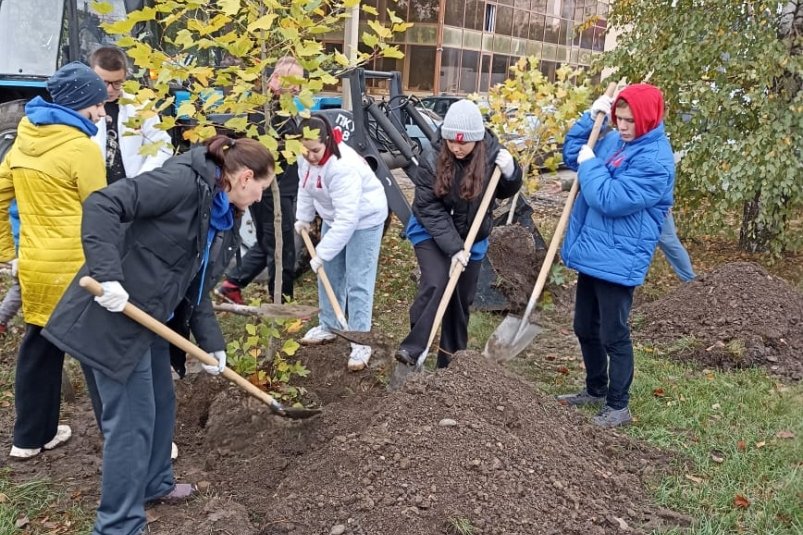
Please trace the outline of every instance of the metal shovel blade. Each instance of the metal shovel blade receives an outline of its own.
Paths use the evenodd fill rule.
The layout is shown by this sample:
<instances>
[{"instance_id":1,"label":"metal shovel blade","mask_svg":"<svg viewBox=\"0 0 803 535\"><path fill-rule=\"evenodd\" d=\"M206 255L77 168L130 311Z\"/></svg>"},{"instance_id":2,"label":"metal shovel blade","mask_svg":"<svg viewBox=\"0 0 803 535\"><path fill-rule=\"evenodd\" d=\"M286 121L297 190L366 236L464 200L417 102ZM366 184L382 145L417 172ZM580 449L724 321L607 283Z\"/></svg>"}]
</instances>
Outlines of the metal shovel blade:
<instances>
[{"instance_id":1,"label":"metal shovel blade","mask_svg":"<svg viewBox=\"0 0 803 535\"><path fill-rule=\"evenodd\" d=\"M486 358L496 361L507 361L512 359L528 346L540 331L539 327L532 323L528 322L522 326L522 319L513 315L508 315L496 329L489 339L485 347L483 354Z\"/></svg>"},{"instance_id":2,"label":"metal shovel blade","mask_svg":"<svg viewBox=\"0 0 803 535\"><path fill-rule=\"evenodd\" d=\"M320 408L290 407L282 405L277 402L275 405L271 403L270 407L273 412L278 415L290 419L297 419L295 420L307 419L322 413Z\"/></svg>"},{"instance_id":3,"label":"metal shovel blade","mask_svg":"<svg viewBox=\"0 0 803 535\"><path fill-rule=\"evenodd\" d=\"M396 362L388 381L387 388L390 391L397 391L404 385L409 375L417 370L416 368L400 362Z\"/></svg>"}]
</instances>

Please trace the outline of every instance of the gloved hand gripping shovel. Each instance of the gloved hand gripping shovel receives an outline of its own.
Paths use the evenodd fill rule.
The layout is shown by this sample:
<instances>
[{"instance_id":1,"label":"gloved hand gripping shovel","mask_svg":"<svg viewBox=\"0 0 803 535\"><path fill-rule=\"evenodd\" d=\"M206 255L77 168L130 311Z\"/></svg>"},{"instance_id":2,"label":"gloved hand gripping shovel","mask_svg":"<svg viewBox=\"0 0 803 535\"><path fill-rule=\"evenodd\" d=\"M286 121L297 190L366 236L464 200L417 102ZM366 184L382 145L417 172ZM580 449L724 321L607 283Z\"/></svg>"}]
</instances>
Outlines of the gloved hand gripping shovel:
<instances>
[{"instance_id":1,"label":"gloved hand gripping shovel","mask_svg":"<svg viewBox=\"0 0 803 535\"><path fill-rule=\"evenodd\" d=\"M317 275L323 286L341 328L345 331L349 331L347 321L332 288L323 266L322 266L317 270ZM302 230L301 235L311 257L317 256L316 253L315 248L306 230Z\"/></svg>"},{"instance_id":2,"label":"gloved hand gripping shovel","mask_svg":"<svg viewBox=\"0 0 803 535\"><path fill-rule=\"evenodd\" d=\"M172 344L187 352L191 356L208 365L217 366L218 362L205 351L154 318L139 308L128 302L122 312L126 316L152 331ZM252 396L267 404L273 413L292 419L305 419L320 413L321 409L298 407L286 407L228 367L220 374ZM85 276L79 280L80 286L95 296L103 295L103 290L100 284L91 277Z\"/></svg>"},{"instance_id":3,"label":"gloved hand gripping shovel","mask_svg":"<svg viewBox=\"0 0 803 535\"><path fill-rule=\"evenodd\" d=\"M538 326L530 322L530 318L536 303L542 292L559 246L572 209L573 203L579 189L579 181L575 180L569 193L559 221L554 233L531 295L522 318L512 315L508 315L492 334L487 343L483 353L486 358L498 361L503 361L512 359L531 343L539 331ZM598 113L587 144L593 148L598 138L605 117L604 113ZM612 98L618 84L612 82L608 87L605 93Z\"/></svg>"},{"instance_id":4,"label":"gloved hand gripping shovel","mask_svg":"<svg viewBox=\"0 0 803 535\"><path fill-rule=\"evenodd\" d=\"M449 302L453 294L462 273L462 269L453 269L435 315L426 347L417 359L416 366L412 367L402 363L397 363L389 381L388 388L392 390L398 389L404 382L412 370L422 371L427 355L439 328ZM469 256L484 216L487 212L491 202L494 197L501 174L501 170L496 167L483 196L481 203L470 228L463 249Z\"/></svg>"}]
</instances>

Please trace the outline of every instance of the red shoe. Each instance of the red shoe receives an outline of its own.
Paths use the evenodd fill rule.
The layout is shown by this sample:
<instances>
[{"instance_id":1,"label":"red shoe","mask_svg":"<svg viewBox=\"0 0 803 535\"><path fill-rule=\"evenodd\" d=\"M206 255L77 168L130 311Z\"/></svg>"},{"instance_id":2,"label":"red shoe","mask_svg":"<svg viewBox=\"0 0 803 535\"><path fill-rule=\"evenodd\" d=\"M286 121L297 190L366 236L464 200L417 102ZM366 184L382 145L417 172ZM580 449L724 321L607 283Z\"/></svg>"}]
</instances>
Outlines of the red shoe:
<instances>
[{"instance_id":1,"label":"red shoe","mask_svg":"<svg viewBox=\"0 0 803 535\"><path fill-rule=\"evenodd\" d=\"M224 281L220 286L215 289L215 293L227 301L231 303L240 305L244 304L241 294L241 289L236 285L228 281Z\"/></svg>"}]
</instances>

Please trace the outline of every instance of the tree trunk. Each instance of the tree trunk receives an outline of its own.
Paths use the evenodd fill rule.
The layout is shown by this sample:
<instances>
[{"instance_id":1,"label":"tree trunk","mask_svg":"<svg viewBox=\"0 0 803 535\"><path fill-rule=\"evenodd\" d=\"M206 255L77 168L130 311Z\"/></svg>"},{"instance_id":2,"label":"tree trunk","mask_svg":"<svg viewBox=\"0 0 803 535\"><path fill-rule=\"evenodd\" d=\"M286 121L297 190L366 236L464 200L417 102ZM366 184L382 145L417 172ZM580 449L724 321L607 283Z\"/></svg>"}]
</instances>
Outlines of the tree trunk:
<instances>
[{"instance_id":1,"label":"tree trunk","mask_svg":"<svg viewBox=\"0 0 803 535\"><path fill-rule=\"evenodd\" d=\"M275 239L274 260L274 291L273 300L274 304L282 304L283 266L283 246L282 219L280 193L278 181L274 179L271 188L274 212L274 235Z\"/></svg>"},{"instance_id":2,"label":"tree trunk","mask_svg":"<svg viewBox=\"0 0 803 535\"><path fill-rule=\"evenodd\" d=\"M774 234L771 229L760 223L758 219L761 209L760 191L754 199L744 204L742 224L741 224L739 245L742 250L752 253L765 252L769 250L769 245L774 238Z\"/></svg>"}]
</instances>

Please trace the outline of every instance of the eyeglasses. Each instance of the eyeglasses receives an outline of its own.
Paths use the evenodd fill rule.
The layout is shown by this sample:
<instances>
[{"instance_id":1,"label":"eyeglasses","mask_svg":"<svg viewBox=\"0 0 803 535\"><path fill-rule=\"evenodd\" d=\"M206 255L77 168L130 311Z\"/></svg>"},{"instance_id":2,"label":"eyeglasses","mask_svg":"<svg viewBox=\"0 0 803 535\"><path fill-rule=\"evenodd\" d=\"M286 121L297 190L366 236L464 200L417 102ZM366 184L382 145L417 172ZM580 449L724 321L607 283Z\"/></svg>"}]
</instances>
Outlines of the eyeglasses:
<instances>
[{"instance_id":1,"label":"eyeglasses","mask_svg":"<svg viewBox=\"0 0 803 535\"><path fill-rule=\"evenodd\" d=\"M125 81L126 80L110 81L104 80L105 85L110 86L114 89L117 90L121 89L122 86Z\"/></svg>"}]
</instances>

